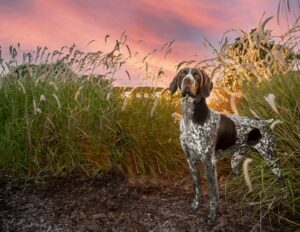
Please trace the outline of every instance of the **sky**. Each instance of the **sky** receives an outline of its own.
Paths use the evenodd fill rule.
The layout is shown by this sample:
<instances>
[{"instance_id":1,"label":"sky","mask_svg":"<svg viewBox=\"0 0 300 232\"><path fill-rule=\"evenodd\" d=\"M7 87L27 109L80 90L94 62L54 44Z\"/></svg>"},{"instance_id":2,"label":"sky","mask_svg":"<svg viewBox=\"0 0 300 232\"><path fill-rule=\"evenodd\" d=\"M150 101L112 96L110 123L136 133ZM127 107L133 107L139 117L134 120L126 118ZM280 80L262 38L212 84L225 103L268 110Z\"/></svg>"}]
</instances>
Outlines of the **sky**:
<instances>
[{"instance_id":1,"label":"sky","mask_svg":"<svg viewBox=\"0 0 300 232\"><path fill-rule=\"evenodd\" d=\"M240 29L248 31L257 26L259 21L265 12L265 17L276 16L267 26L277 35L286 30L286 24L278 25L276 19L278 1L274 0L177 0L57 0L0 0L0 45L4 55L10 45L21 44L21 49L28 51L33 50L38 46L46 46L53 50L58 49L65 45L71 45L75 43L78 48L85 51L109 50L125 31L127 42L134 51L138 51L140 56L128 61L127 68L132 74L131 81L124 71L119 75L116 81L117 85L127 85L132 86L149 84L137 70L141 70L141 58L155 49L160 49L165 42L175 41L172 45L172 52L165 57L165 51L161 51L161 55L153 56L148 62L150 67L158 68L162 63L168 75L163 79L157 81L157 85L166 85L175 71L175 64L183 60L201 60L209 58L212 54L212 50L205 45L205 38L216 47L224 32L231 29ZM294 17L300 14L300 8L295 7ZM110 36L105 43L106 34Z\"/></svg>"}]
</instances>

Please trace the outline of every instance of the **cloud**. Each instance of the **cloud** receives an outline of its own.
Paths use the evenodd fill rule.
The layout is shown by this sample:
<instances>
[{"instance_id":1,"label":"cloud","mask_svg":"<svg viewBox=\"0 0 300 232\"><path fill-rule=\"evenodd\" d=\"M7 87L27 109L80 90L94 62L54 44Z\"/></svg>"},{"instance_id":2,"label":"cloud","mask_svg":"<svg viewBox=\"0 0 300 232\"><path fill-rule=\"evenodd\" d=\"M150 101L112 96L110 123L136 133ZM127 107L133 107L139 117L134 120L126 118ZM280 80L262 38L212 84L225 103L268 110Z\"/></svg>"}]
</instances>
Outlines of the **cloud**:
<instances>
[{"instance_id":1,"label":"cloud","mask_svg":"<svg viewBox=\"0 0 300 232\"><path fill-rule=\"evenodd\" d=\"M277 6L273 0L258 1L246 0L225 1L213 0L208 1L200 0L183 1L179 0L160 0L159 2L151 0L143 0L139 1L133 0L117 0L111 1L101 0L65 0L55 1L25 0L21 1L15 0L6 1L0 0L0 43L2 47L20 42L23 48L34 49L39 45L46 45L54 50L66 45L76 43L80 49L107 49L103 38L108 34L110 35L109 44L114 44L124 30L127 34L130 46L144 55L156 48L160 48L165 42L176 40L173 50L164 61L170 72L174 69L174 62L181 60L189 60L195 58L200 60L209 56L209 51L202 45L204 36L216 46L225 31L234 28L238 29L249 30L256 26L265 10L268 15L276 14ZM160 63L162 57L154 57L151 62L153 66ZM270 24L271 28L276 28L276 22L274 19ZM87 48L87 43L92 40L97 40ZM146 41L142 43L136 43L140 40Z\"/></svg>"}]
</instances>

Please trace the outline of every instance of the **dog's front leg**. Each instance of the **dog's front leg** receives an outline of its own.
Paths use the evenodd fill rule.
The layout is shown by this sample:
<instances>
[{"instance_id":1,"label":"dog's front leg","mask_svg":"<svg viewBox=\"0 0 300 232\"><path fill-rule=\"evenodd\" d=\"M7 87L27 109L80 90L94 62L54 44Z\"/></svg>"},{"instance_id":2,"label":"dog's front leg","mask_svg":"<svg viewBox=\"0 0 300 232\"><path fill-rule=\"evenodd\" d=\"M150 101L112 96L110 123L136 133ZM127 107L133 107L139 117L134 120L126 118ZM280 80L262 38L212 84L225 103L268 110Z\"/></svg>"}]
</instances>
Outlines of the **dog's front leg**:
<instances>
[{"instance_id":1,"label":"dog's front leg","mask_svg":"<svg viewBox=\"0 0 300 232\"><path fill-rule=\"evenodd\" d=\"M204 165L206 176L207 176L208 190L210 205L210 212L207 221L207 223L211 225L215 223L217 215L218 205L219 196L218 193L217 176L216 167L216 161L214 156L210 156L210 157L205 159L203 163Z\"/></svg>"},{"instance_id":2,"label":"dog's front leg","mask_svg":"<svg viewBox=\"0 0 300 232\"><path fill-rule=\"evenodd\" d=\"M200 176L198 166L198 162L190 159L188 158L187 160L189 165L189 169L193 180L194 192L194 199L191 208L194 210L198 208L200 203L201 195L201 191Z\"/></svg>"}]
</instances>

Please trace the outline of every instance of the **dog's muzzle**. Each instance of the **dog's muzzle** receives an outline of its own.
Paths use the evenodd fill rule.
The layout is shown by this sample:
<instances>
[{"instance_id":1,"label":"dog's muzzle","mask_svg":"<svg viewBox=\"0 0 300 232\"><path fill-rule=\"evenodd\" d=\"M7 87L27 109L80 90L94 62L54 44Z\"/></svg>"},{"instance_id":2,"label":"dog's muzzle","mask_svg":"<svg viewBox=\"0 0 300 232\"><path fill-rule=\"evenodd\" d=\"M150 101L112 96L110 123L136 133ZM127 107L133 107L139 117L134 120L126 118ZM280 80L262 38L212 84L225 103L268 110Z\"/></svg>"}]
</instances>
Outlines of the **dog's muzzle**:
<instances>
[{"instance_id":1,"label":"dog's muzzle","mask_svg":"<svg viewBox=\"0 0 300 232\"><path fill-rule=\"evenodd\" d=\"M189 95L190 96L195 96L195 93L196 95L194 88L195 90L195 81L188 77L185 77L182 83L182 89L181 91L183 96Z\"/></svg>"}]
</instances>

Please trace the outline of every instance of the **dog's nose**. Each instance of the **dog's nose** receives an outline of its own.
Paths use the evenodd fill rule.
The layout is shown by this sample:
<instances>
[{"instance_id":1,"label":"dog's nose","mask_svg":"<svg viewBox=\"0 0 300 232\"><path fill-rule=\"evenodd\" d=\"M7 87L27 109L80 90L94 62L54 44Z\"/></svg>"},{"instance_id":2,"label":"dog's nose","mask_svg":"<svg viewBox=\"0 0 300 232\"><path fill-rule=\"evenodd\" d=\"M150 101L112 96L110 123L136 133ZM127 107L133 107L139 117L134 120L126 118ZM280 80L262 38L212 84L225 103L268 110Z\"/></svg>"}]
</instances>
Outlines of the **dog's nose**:
<instances>
[{"instance_id":1,"label":"dog's nose","mask_svg":"<svg viewBox=\"0 0 300 232\"><path fill-rule=\"evenodd\" d=\"M192 84L192 80L190 78L186 78L184 81L184 84L191 85Z\"/></svg>"}]
</instances>

